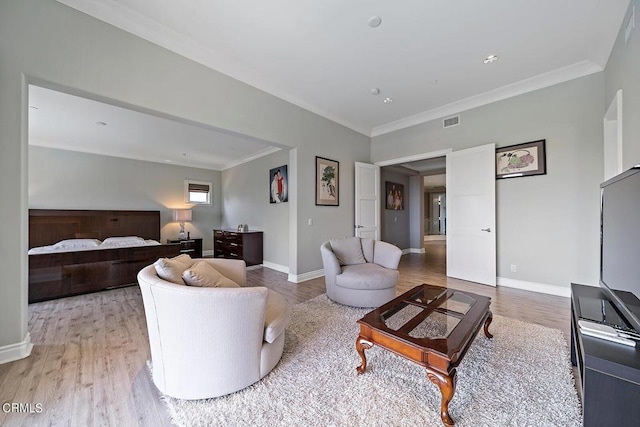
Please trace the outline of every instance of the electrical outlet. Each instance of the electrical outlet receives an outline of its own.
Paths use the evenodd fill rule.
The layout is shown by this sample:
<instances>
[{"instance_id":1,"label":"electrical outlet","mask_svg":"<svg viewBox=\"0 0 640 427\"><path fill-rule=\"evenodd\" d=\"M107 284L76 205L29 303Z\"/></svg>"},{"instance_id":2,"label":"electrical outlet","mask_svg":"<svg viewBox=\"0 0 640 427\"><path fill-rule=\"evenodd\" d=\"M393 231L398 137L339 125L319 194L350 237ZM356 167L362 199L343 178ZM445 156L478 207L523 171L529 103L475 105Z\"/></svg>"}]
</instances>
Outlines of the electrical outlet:
<instances>
[{"instance_id":1,"label":"electrical outlet","mask_svg":"<svg viewBox=\"0 0 640 427\"><path fill-rule=\"evenodd\" d=\"M517 265L513 264L511 264L510 267L510 271L513 272L517 272Z\"/></svg>"},{"instance_id":2,"label":"electrical outlet","mask_svg":"<svg viewBox=\"0 0 640 427\"><path fill-rule=\"evenodd\" d=\"M308 219L308 225L311 226L313 225L313 221L310 217L310 219Z\"/></svg>"}]
</instances>

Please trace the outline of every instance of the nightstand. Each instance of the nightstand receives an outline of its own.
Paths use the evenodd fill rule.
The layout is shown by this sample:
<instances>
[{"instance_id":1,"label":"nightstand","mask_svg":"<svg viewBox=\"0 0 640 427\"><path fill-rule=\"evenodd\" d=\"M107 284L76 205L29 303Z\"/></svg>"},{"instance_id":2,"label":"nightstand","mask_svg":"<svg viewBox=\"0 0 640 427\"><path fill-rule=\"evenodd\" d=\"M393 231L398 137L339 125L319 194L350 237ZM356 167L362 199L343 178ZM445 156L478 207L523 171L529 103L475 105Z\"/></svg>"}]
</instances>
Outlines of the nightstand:
<instances>
[{"instance_id":1,"label":"nightstand","mask_svg":"<svg viewBox=\"0 0 640 427\"><path fill-rule=\"evenodd\" d=\"M203 238L191 238L189 239L182 240L178 239L167 239L167 243L173 244L178 243L180 244L180 252L188 255L192 258L202 258Z\"/></svg>"}]
</instances>

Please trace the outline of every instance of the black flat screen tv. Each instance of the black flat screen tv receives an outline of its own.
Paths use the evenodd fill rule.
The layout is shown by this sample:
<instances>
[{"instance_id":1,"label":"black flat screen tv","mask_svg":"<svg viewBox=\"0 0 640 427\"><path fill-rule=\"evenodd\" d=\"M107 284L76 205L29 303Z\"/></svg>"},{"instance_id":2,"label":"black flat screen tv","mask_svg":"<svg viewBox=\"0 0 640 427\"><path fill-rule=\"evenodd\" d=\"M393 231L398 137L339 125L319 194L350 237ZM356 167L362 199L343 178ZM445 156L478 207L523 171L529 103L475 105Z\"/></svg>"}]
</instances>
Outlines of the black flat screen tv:
<instances>
[{"instance_id":1,"label":"black flat screen tv","mask_svg":"<svg viewBox=\"0 0 640 427\"><path fill-rule=\"evenodd\" d=\"M629 292L640 298L640 164L633 168L601 184L600 277L599 283L608 295L613 303L631 327L640 333L640 307L633 305L634 299L624 292Z\"/></svg>"}]
</instances>

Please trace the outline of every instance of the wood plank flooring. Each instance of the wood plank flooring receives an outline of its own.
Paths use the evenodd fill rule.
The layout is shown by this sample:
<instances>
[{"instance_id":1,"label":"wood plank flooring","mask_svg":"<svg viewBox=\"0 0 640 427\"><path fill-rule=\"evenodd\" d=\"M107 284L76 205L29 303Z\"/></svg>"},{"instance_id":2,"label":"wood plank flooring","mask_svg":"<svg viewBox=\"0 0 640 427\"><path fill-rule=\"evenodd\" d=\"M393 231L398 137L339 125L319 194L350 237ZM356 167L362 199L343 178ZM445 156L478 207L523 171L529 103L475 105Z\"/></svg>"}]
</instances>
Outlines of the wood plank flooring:
<instances>
[{"instance_id":1,"label":"wood plank flooring","mask_svg":"<svg viewBox=\"0 0 640 427\"><path fill-rule=\"evenodd\" d=\"M162 426L171 425L165 408L146 368L146 362L150 357L143 307L138 286L124 288L30 305L28 325L34 347L31 357L0 366L0 403L33 403L26 413L5 413L0 406L0 426L82 425ZM511 289L489 287L446 277L444 273L444 244L437 242L427 242L427 254L406 254L401 259L398 295L419 283L428 283L468 291L492 297L492 313L563 330L568 341L570 327L570 299ZM303 302L325 292L324 277L297 284L287 282L285 274L259 267L248 270L248 281L253 286L266 286L283 294L292 305ZM42 404L42 411L38 413L36 403Z\"/></svg>"}]
</instances>

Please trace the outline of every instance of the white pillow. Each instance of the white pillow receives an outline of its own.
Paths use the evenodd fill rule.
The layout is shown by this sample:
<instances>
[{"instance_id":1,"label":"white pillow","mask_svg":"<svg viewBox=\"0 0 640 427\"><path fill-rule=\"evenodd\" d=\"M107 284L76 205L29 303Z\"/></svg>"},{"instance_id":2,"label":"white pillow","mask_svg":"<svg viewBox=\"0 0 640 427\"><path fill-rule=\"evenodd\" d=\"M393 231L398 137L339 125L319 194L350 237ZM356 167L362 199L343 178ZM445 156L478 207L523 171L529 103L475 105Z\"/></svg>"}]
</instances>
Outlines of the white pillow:
<instances>
[{"instance_id":1,"label":"white pillow","mask_svg":"<svg viewBox=\"0 0 640 427\"><path fill-rule=\"evenodd\" d=\"M67 240L63 240L53 245L53 248L58 249L82 249L93 248L97 247L102 243L96 239L69 239Z\"/></svg>"},{"instance_id":2,"label":"white pillow","mask_svg":"<svg viewBox=\"0 0 640 427\"><path fill-rule=\"evenodd\" d=\"M183 272L182 278L188 286L205 287L240 287L237 283L223 275L207 262L197 262L188 269Z\"/></svg>"},{"instance_id":3,"label":"white pillow","mask_svg":"<svg viewBox=\"0 0 640 427\"><path fill-rule=\"evenodd\" d=\"M154 264L158 276L164 280L177 284L185 284L182 278L182 273L192 265L192 261L189 255L183 254L170 259L168 258L159 258Z\"/></svg>"},{"instance_id":4,"label":"white pillow","mask_svg":"<svg viewBox=\"0 0 640 427\"><path fill-rule=\"evenodd\" d=\"M133 236L127 236L123 237L110 237L104 240L102 243L103 246L124 246L143 245L145 241L141 237Z\"/></svg>"},{"instance_id":5,"label":"white pillow","mask_svg":"<svg viewBox=\"0 0 640 427\"><path fill-rule=\"evenodd\" d=\"M359 237L352 236L354 237L348 237L329 240L331 248L341 265L353 265L366 263L363 253Z\"/></svg>"}]
</instances>

